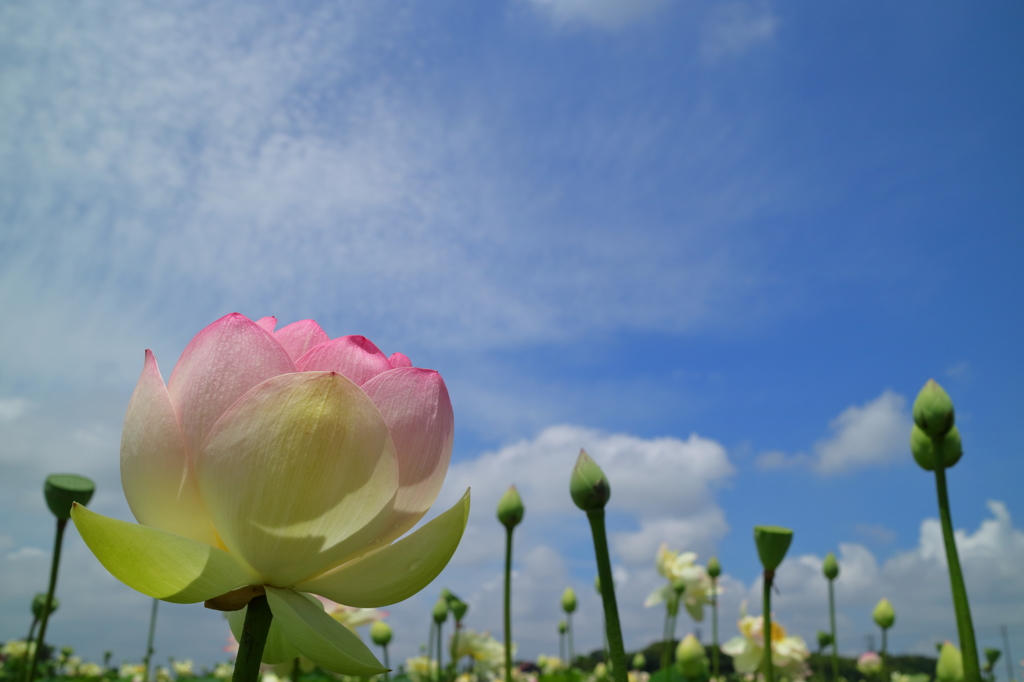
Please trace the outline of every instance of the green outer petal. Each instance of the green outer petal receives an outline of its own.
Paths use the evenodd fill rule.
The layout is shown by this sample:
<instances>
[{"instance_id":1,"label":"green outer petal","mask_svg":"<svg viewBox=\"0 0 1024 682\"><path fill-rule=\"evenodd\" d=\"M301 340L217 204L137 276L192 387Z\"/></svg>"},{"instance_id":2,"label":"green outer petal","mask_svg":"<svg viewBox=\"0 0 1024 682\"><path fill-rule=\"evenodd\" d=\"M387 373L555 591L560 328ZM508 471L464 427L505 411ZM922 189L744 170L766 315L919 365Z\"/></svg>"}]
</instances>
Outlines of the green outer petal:
<instances>
[{"instance_id":1,"label":"green outer petal","mask_svg":"<svg viewBox=\"0 0 1024 682\"><path fill-rule=\"evenodd\" d=\"M272 665L286 662L290 663L302 653L284 636L283 627L278 619L272 619L271 624L262 657L262 662ZM241 635L247 607L240 610L226 613L231 631L237 641L241 641ZM317 598L307 594L300 595L305 597L321 609L325 609L323 603Z\"/></svg>"},{"instance_id":2,"label":"green outer petal","mask_svg":"<svg viewBox=\"0 0 1024 682\"><path fill-rule=\"evenodd\" d=\"M201 602L253 582L254 578L243 564L230 554L220 549L158 529L106 517L75 503L71 512L71 517L84 541L100 562L110 573L130 587L149 596L175 603Z\"/></svg>"},{"instance_id":3,"label":"green outer petal","mask_svg":"<svg viewBox=\"0 0 1024 682\"><path fill-rule=\"evenodd\" d=\"M470 507L470 492L468 488L463 497L453 507L408 536L378 551L322 576L296 585L296 589L321 595L344 605L368 608L390 605L408 598L426 587L445 567L457 548L466 526Z\"/></svg>"},{"instance_id":4,"label":"green outer petal","mask_svg":"<svg viewBox=\"0 0 1024 682\"><path fill-rule=\"evenodd\" d=\"M387 671L363 642L350 630L325 613L323 609L310 604L306 597L292 590L266 586L267 598L275 620L279 622L286 637L302 654L325 669L342 674L364 676L379 674Z\"/></svg>"}]
</instances>

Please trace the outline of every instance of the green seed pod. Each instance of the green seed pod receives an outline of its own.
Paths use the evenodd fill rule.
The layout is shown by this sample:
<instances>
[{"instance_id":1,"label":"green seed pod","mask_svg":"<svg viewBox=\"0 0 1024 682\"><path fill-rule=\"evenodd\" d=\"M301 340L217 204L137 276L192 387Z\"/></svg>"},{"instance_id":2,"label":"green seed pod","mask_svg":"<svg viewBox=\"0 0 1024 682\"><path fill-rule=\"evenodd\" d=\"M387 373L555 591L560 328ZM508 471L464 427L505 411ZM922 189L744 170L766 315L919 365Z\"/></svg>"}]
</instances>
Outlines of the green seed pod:
<instances>
[{"instance_id":1,"label":"green seed pod","mask_svg":"<svg viewBox=\"0 0 1024 682\"><path fill-rule=\"evenodd\" d=\"M832 639L831 634L823 631L817 631L817 638L819 649L823 649L828 646L832 643Z\"/></svg>"},{"instance_id":2,"label":"green seed pod","mask_svg":"<svg viewBox=\"0 0 1024 682\"><path fill-rule=\"evenodd\" d=\"M953 427L955 418L953 404L950 397L942 387L932 379L929 379L916 398L912 410L915 424L929 436L933 438L941 438Z\"/></svg>"},{"instance_id":3,"label":"green seed pod","mask_svg":"<svg viewBox=\"0 0 1024 682\"><path fill-rule=\"evenodd\" d=\"M450 609L456 621L460 623L468 610L468 604L456 598L455 600L449 603Z\"/></svg>"},{"instance_id":4,"label":"green seed pod","mask_svg":"<svg viewBox=\"0 0 1024 682\"><path fill-rule=\"evenodd\" d=\"M891 604L887 598L882 598L876 606L873 612L873 616L874 620L878 626L884 629L888 629L894 624L895 618L895 613Z\"/></svg>"},{"instance_id":5,"label":"green seed pod","mask_svg":"<svg viewBox=\"0 0 1024 682\"><path fill-rule=\"evenodd\" d=\"M707 659L705 649L692 633L686 636L679 644L676 650L676 663L679 670L685 678L691 679L703 677L707 669Z\"/></svg>"},{"instance_id":6,"label":"green seed pod","mask_svg":"<svg viewBox=\"0 0 1024 682\"><path fill-rule=\"evenodd\" d=\"M371 627L370 634L373 642L379 646L386 646L392 640L392 630L388 624L384 621L380 620L373 623Z\"/></svg>"},{"instance_id":7,"label":"green seed pod","mask_svg":"<svg viewBox=\"0 0 1024 682\"><path fill-rule=\"evenodd\" d=\"M558 630L560 634L565 634L567 630L567 623L565 620L561 620L558 624Z\"/></svg>"},{"instance_id":8,"label":"green seed pod","mask_svg":"<svg viewBox=\"0 0 1024 682\"><path fill-rule=\"evenodd\" d=\"M964 682L964 677L963 662L962 655L959 649L948 641L943 644L939 654L936 669L936 677L939 682Z\"/></svg>"},{"instance_id":9,"label":"green seed pod","mask_svg":"<svg viewBox=\"0 0 1024 682\"><path fill-rule=\"evenodd\" d=\"M48 506L53 514L59 519L69 519L72 505L76 502L84 506L88 504L95 490L95 485L93 481L85 477L73 474L52 474L46 478L44 486L44 495Z\"/></svg>"},{"instance_id":10,"label":"green seed pod","mask_svg":"<svg viewBox=\"0 0 1024 682\"><path fill-rule=\"evenodd\" d=\"M572 613L576 610L577 604L577 599L574 591L571 587L567 587L564 591L561 600L562 609L567 613Z\"/></svg>"},{"instance_id":11,"label":"green seed pod","mask_svg":"<svg viewBox=\"0 0 1024 682\"><path fill-rule=\"evenodd\" d=\"M792 541L793 531L786 528L775 526L756 526L754 530L754 536L760 560L765 570L773 571L781 564Z\"/></svg>"},{"instance_id":12,"label":"green seed pod","mask_svg":"<svg viewBox=\"0 0 1024 682\"><path fill-rule=\"evenodd\" d=\"M985 647L984 652L989 670L993 668L1001 656L1001 651L998 649Z\"/></svg>"},{"instance_id":13,"label":"green seed pod","mask_svg":"<svg viewBox=\"0 0 1024 682\"><path fill-rule=\"evenodd\" d=\"M37 593L33 598L31 607L32 613L35 619L42 619L43 611L46 601L46 593ZM59 601L55 596L52 598L50 612L51 614L59 608Z\"/></svg>"},{"instance_id":14,"label":"green seed pod","mask_svg":"<svg viewBox=\"0 0 1024 682\"><path fill-rule=\"evenodd\" d=\"M910 443L912 452L915 460L922 468L928 471L934 471L937 461L934 441L920 428L915 424L912 428ZM949 468L955 465L963 455L962 444L957 427L953 426L943 437L942 446L944 468Z\"/></svg>"},{"instance_id":15,"label":"green seed pod","mask_svg":"<svg viewBox=\"0 0 1024 682\"><path fill-rule=\"evenodd\" d=\"M583 511L593 511L604 508L610 497L610 486L602 470L585 450L581 449L570 479L570 493L575 504Z\"/></svg>"},{"instance_id":16,"label":"green seed pod","mask_svg":"<svg viewBox=\"0 0 1024 682\"><path fill-rule=\"evenodd\" d=\"M508 529L512 529L522 521L524 514L524 505L515 485L511 485L499 501L497 509L497 516L500 522Z\"/></svg>"},{"instance_id":17,"label":"green seed pod","mask_svg":"<svg viewBox=\"0 0 1024 682\"><path fill-rule=\"evenodd\" d=\"M712 578L717 578L721 573L721 568L720 563L716 556L712 556L709 560L707 564L707 571L708 575Z\"/></svg>"},{"instance_id":18,"label":"green seed pod","mask_svg":"<svg viewBox=\"0 0 1024 682\"><path fill-rule=\"evenodd\" d=\"M642 652L637 652L634 656L632 660L632 668L635 670L643 670L646 666L646 658Z\"/></svg>"},{"instance_id":19,"label":"green seed pod","mask_svg":"<svg viewBox=\"0 0 1024 682\"><path fill-rule=\"evenodd\" d=\"M823 575L829 580L833 580L838 576L840 568L834 553L829 552L826 556L823 562Z\"/></svg>"},{"instance_id":20,"label":"green seed pod","mask_svg":"<svg viewBox=\"0 0 1024 682\"><path fill-rule=\"evenodd\" d=\"M447 601L443 598L439 598L433 609L432 615L436 623L443 623L447 620L448 612L448 606Z\"/></svg>"}]
</instances>

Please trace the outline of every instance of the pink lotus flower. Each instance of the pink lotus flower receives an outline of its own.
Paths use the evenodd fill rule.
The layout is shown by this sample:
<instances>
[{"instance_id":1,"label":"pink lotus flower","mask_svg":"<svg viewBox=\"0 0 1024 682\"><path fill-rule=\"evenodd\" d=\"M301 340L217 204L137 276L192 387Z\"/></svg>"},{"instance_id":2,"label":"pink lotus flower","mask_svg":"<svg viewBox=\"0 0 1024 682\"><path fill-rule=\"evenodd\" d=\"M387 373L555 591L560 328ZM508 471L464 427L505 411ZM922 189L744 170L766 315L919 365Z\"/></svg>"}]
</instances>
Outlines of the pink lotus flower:
<instances>
[{"instance_id":1,"label":"pink lotus flower","mask_svg":"<svg viewBox=\"0 0 1024 682\"><path fill-rule=\"evenodd\" d=\"M76 505L71 515L84 539L105 567L126 584L150 596L178 603L205 601L226 610L239 609L255 595L265 593L274 616L263 659L269 664L304 655L323 667L359 676L383 672L383 667L355 635L324 612L314 594L354 607L373 608L404 600L427 585L444 568L459 543L468 515L468 494L451 509L406 538L394 542L420 520L437 497L450 461L454 419L446 387L437 371L415 368L400 352L387 357L364 336L330 338L310 319L276 330L274 317L254 322L237 313L225 316L199 333L185 349L165 386L151 350L127 411L121 445L122 483L130 508L141 525L113 520ZM242 613L235 610L230 620L241 625Z\"/></svg>"}]
</instances>

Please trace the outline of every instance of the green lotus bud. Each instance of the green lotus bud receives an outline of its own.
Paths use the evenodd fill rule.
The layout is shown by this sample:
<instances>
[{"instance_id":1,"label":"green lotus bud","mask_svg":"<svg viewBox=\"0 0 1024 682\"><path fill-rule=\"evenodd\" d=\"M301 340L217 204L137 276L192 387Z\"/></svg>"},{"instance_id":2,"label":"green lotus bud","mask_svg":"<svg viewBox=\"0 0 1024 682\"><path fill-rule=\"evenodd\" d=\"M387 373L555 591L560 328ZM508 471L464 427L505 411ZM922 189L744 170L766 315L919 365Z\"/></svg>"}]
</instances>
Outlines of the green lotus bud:
<instances>
[{"instance_id":1,"label":"green lotus bud","mask_svg":"<svg viewBox=\"0 0 1024 682\"><path fill-rule=\"evenodd\" d=\"M524 514L524 508L522 500L515 486L512 484L499 501L497 509L497 516L500 522L508 529L512 529L522 521Z\"/></svg>"},{"instance_id":2,"label":"green lotus bud","mask_svg":"<svg viewBox=\"0 0 1024 682\"><path fill-rule=\"evenodd\" d=\"M594 676L599 680L605 679L608 675L608 667L606 663L602 662L598 662L595 666L594 671Z\"/></svg>"},{"instance_id":3,"label":"green lotus bud","mask_svg":"<svg viewBox=\"0 0 1024 682\"><path fill-rule=\"evenodd\" d=\"M567 630L567 623L565 620L561 620L558 624L558 630L560 634L565 634Z\"/></svg>"},{"instance_id":4,"label":"green lotus bud","mask_svg":"<svg viewBox=\"0 0 1024 682\"><path fill-rule=\"evenodd\" d=\"M708 575L712 578L717 578L721 573L721 568L720 563L716 556L712 556L709 560L707 564L707 571Z\"/></svg>"},{"instance_id":5,"label":"green lotus bud","mask_svg":"<svg viewBox=\"0 0 1024 682\"><path fill-rule=\"evenodd\" d=\"M436 623L443 623L447 620L448 612L448 606L447 601L443 598L440 597L433 608L433 617Z\"/></svg>"},{"instance_id":6,"label":"green lotus bud","mask_svg":"<svg viewBox=\"0 0 1024 682\"><path fill-rule=\"evenodd\" d=\"M450 609L456 621L460 623L468 610L468 604L456 598L454 601L450 602Z\"/></svg>"},{"instance_id":7,"label":"green lotus bud","mask_svg":"<svg viewBox=\"0 0 1024 682\"><path fill-rule=\"evenodd\" d=\"M562 609L567 613L573 613L577 606L577 599L574 591L571 587L567 587L563 593L561 600Z\"/></svg>"},{"instance_id":8,"label":"green lotus bud","mask_svg":"<svg viewBox=\"0 0 1024 682\"><path fill-rule=\"evenodd\" d=\"M943 644L939 654L936 669L936 677L939 682L964 682L964 677L963 662L962 655L959 649L948 641Z\"/></svg>"},{"instance_id":9,"label":"green lotus bud","mask_svg":"<svg viewBox=\"0 0 1024 682\"><path fill-rule=\"evenodd\" d=\"M929 379L916 398L912 408L914 423L929 436L933 438L941 438L953 427L955 418L953 405L950 397L942 387L932 379Z\"/></svg>"},{"instance_id":10,"label":"green lotus bud","mask_svg":"<svg viewBox=\"0 0 1024 682\"><path fill-rule=\"evenodd\" d=\"M59 519L69 519L72 505L76 502L85 506L91 499L95 490L95 485L93 481L85 477L73 474L52 474L46 478L44 486L44 493L47 504L53 514Z\"/></svg>"},{"instance_id":11,"label":"green lotus bud","mask_svg":"<svg viewBox=\"0 0 1024 682\"><path fill-rule=\"evenodd\" d=\"M873 612L873 617L877 625L884 629L888 629L894 624L895 618L895 613L891 604L887 598L882 598L876 606Z\"/></svg>"},{"instance_id":12,"label":"green lotus bud","mask_svg":"<svg viewBox=\"0 0 1024 682\"><path fill-rule=\"evenodd\" d=\"M935 450L935 442L921 429L915 424L912 428L910 443L912 452L915 460L923 469L930 471L934 470L938 461ZM962 456L962 443L957 427L953 426L943 437L942 446L944 468L949 468L956 464Z\"/></svg>"},{"instance_id":13,"label":"green lotus bud","mask_svg":"<svg viewBox=\"0 0 1024 682\"><path fill-rule=\"evenodd\" d=\"M817 631L817 638L819 649L823 649L828 646L832 643L832 637L829 633L822 631Z\"/></svg>"},{"instance_id":14,"label":"green lotus bud","mask_svg":"<svg viewBox=\"0 0 1024 682\"><path fill-rule=\"evenodd\" d=\"M643 670L646 666L646 658L642 652L637 652L634 656L632 660L632 668L635 670Z\"/></svg>"},{"instance_id":15,"label":"green lotus bud","mask_svg":"<svg viewBox=\"0 0 1024 682\"><path fill-rule=\"evenodd\" d=\"M46 601L46 593L37 593L33 598L31 608L32 613L35 619L41 619L43 615L43 611ZM55 596L52 598L50 612L51 614L59 608L59 601Z\"/></svg>"},{"instance_id":16,"label":"green lotus bud","mask_svg":"<svg viewBox=\"0 0 1024 682\"><path fill-rule=\"evenodd\" d=\"M695 678L702 677L707 669L707 660L705 648L691 632L679 644L676 650L676 665L685 678Z\"/></svg>"},{"instance_id":17,"label":"green lotus bud","mask_svg":"<svg viewBox=\"0 0 1024 682\"><path fill-rule=\"evenodd\" d=\"M570 479L570 490L573 501L581 510L589 512L604 508L610 497L610 486L602 470L585 450L581 449Z\"/></svg>"},{"instance_id":18,"label":"green lotus bud","mask_svg":"<svg viewBox=\"0 0 1024 682\"><path fill-rule=\"evenodd\" d=\"M781 564L792 541L793 531L786 528L775 526L756 526L754 530L754 536L760 560L765 570L773 571Z\"/></svg>"},{"instance_id":19,"label":"green lotus bud","mask_svg":"<svg viewBox=\"0 0 1024 682\"><path fill-rule=\"evenodd\" d=\"M834 553L829 552L824 559L822 568L824 576L829 580L833 580L839 575L839 565Z\"/></svg>"},{"instance_id":20,"label":"green lotus bud","mask_svg":"<svg viewBox=\"0 0 1024 682\"><path fill-rule=\"evenodd\" d=\"M384 620L377 620L371 627L370 633L372 641L379 646L385 646L391 641L393 633L389 625Z\"/></svg>"}]
</instances>

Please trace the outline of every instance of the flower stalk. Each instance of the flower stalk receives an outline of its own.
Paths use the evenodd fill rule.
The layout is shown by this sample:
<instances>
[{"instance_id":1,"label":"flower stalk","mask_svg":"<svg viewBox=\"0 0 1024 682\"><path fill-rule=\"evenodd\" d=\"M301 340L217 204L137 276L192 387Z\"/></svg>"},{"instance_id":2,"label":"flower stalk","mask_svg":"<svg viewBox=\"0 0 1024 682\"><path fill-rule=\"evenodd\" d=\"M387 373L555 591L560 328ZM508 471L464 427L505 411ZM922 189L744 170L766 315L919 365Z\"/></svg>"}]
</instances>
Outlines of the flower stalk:
<instances>
[{"instance_id":1,"label":"flower stalk","mask_svg":"<svg viewBox=\"0 0 1024 682\"><path fill-rule=\"evenodd\" d=\"M606 632L613 678L616 682L627 682L627 668L621 628L618 614L604 519L604 508L586 512L592 532L599 575L601 582L602 599L606 626Z\"/></svg>"},{"instance_id":2,"label":"flower stalk","mask_svg":"<svg viewBox=\"0 0 1024 682\"><path fill-rule=\"evenodd\" d=\"M826 555L823 565L823 572L828 582L829 600L830 629L832 653L832 675L833 682L838 682L839 678L839 670L837 646L834 595L834 581L837 577L839 573L839 564L834 554L830 552Z\"/></svg>"},{"instance_id":3,"label":"flower stalk","mask_svg":"<svg viewBox=\"0 0 1024 682\"><path fill-rule=\"evenodd\" d=\"M27 678L28 682L33 682L35 676L39 658L44 644L46 631L51 610L50 606L54 597L57 579L64 532L68 522L68 518L58 518L56 522L56 531L54 547L52 556L49 582L46 599L40 620L39 632L29 668Z\"/></svg>"},{"instance_id":4,"label":"flower stalk","mask_svg":"<svg viewBox=\"0 0 1024 682\"><path fill-rule=\"evenodd\" d=\"M711 596L712 618L712 664L713 676L717 679L720 674L720 667L718 635L717 580L721 572L721 568L717 557L711 557L708 562L707 570L711 579L712 587Z\"/></svg>"},{"instance_id":5,"label":"flower stalk","mask_svg":"<svg viewBox=\"0 0 1024 682\"><path fill-rule=\"evenodd\" d=\"M149 682L150 678L150 668L151 658L154 651L153 644L154 640L157 612L159 600L154 598L151 611L151 615L148 634L146 654L144 658L143 664L145 668L145 681Z\"/></svg>"},{"instance_id":6,"label":"flower stalk","mask_svg":"<svg viewBox=\"0 0 1024 682\"><path fill-rule=\"evenodd\" d=\"M506 527L506 541L504 583L504 634L505 656L505 682L512 682L512 648L511 625L511 570L512 564L513 530L522 520L524 513L524 505L516 488L513 484L500 499L497 510L497 519Z\"/></svg>"},{"instance_id":7,"label":"flower stalk","mask_svg":"<svg viewBox=\"0 0 1024 682\"><path fill-rule=\"evenodd\" d=\"M260 666L262 657L273 616L266 596L261 596L256 597L249 602L242 630L242 636L239 640L239 645L232 682L257 682L259 678Z\"/></svg>"}]
</instances>

